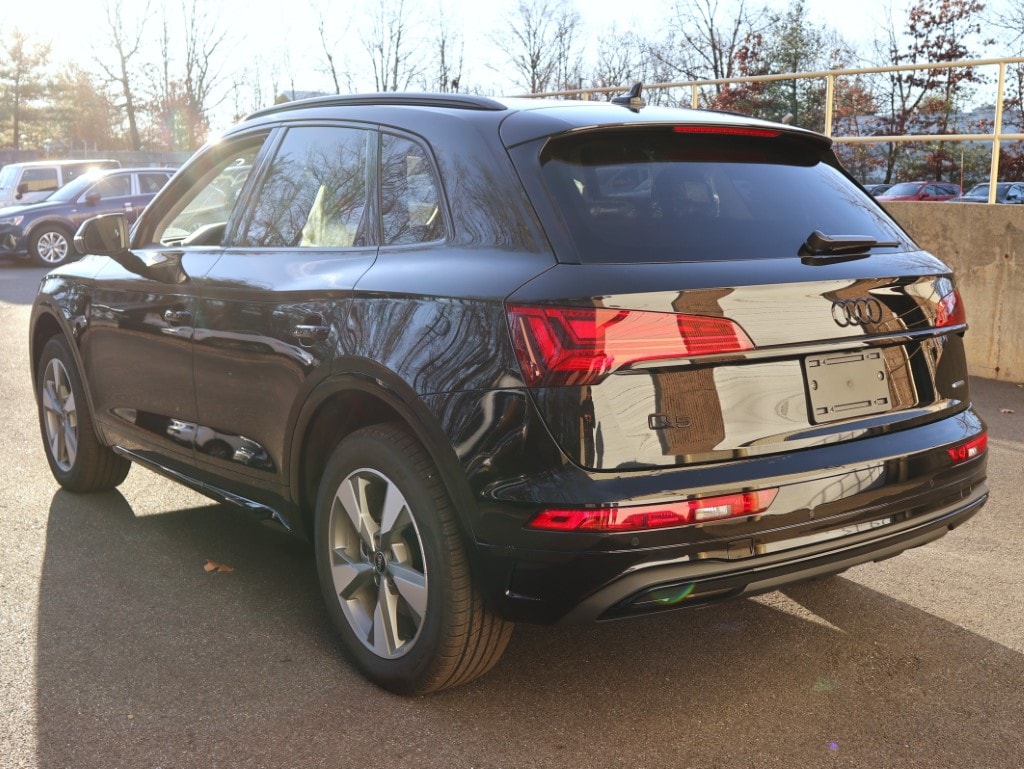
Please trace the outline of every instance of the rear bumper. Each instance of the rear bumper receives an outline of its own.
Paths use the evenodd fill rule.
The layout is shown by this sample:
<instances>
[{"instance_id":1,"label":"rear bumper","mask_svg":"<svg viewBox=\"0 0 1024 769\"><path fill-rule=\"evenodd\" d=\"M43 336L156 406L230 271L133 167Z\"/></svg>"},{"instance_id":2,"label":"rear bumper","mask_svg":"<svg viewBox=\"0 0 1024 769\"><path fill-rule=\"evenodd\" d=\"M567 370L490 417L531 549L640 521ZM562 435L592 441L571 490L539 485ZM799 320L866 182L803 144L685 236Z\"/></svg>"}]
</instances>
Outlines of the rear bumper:
<instances>
[{"instance_id":1,"label":"rear bumper","mask_svg":"<svg viewBox=\"0 0 1024 769\"><path fill-rule=\"evenodd\" d=\"M793 582L840 572L859 564L886 559L938 539L973 516L988 499L988 484L981 484L962 502L942 508L923 520L911 519L900 522L886 519L844 535L840 529L836 537L802 545L795 539L791 548L745 559L742 564L690 556L673 563L663 563L639 568L594 592L561 619L564 623L613 619L686 606L693 606L766 592Z\"/></svg>"}]
</instances>

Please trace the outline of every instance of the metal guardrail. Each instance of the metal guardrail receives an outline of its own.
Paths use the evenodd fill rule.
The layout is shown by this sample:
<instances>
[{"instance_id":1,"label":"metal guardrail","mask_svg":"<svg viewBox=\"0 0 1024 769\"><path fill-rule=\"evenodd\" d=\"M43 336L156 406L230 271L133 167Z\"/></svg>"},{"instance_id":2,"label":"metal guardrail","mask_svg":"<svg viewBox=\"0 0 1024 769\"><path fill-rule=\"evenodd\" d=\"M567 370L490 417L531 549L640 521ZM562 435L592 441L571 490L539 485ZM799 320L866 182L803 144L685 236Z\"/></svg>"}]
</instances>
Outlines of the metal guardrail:
<instances>
[{"instance_id":1,"label":"metal guardrail","mask_svg":"<svg viewBox=\"0 0 1024 769\"><path fill-rule=\"evenodd\" d=\"M647 90L691 89L691 108L699 108L700 89L708 86L815 79L824 79L826 83L824 134L832 138L834 142L854 144L926 141L938 142L991 141L992 145L988 203L994 204L999 167L999 154L1002 141L1024 141L1024 133L1004 133L1002 129L1003 119L1003 104L1007 65L1024 64L1024 57L1011 57L880 67L855 68L802 73L794 73L649 84L643 86ZM988 133L878 135L866 136L834 136L832 131L835 108L835 83L837 78L896 72L961 68L973 68L997 65L998 70L993 131ZM525 95L530 98L561 97L579 97L587 101L595 94L621 94L622 87L599 87L530 94Z\"/></svg>"}]
</instances>

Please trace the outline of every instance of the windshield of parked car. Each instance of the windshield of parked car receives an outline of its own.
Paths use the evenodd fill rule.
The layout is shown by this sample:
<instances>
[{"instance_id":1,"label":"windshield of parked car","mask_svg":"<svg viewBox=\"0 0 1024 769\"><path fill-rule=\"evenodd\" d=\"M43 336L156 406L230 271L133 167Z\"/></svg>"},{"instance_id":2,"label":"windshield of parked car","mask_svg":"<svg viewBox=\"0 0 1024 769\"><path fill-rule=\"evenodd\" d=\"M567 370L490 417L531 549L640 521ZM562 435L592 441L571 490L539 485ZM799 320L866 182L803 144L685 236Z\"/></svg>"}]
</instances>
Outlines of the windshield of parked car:
<instances>
[{"instance_id":1,"label":"windshield of parked car","mask_svg":"<svg viewBox=\"0 0 1024 769\"><path fill-rule=\"evenodd\" d=\"M828 236L855 236L866 241L906 243L905 237L879 206L836 166L829 164L827 151L803 139L773 134L766 136L686 132L670 128L572 134L548 142L541 154L543 179L583 262L649 262L722 260L797 256L813 230Z\"/></svg>"}]
</instances>

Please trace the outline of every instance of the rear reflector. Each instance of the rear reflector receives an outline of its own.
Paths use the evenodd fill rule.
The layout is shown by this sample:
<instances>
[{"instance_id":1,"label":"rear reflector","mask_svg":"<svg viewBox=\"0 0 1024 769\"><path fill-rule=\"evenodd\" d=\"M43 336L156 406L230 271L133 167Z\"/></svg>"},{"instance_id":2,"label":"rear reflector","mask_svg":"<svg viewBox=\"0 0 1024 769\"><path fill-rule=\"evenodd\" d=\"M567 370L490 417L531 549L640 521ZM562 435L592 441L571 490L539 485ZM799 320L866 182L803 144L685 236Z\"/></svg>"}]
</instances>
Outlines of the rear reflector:
<instances>
[{"instance_id":1,"label":"rear reflector","mask_svg":"<svg viewBox=\"0 0 1024 769\"><path fill-rule=\"evenodd\" d=\"M965 462L978 456L985 452L987 448L987 433L984 433L978 437L952 448L948 449L948 453L954 464L959 464Z\"/></svg>"},{"instance_id":2,"label":"rear reflector","mask_svg":"<svg viewBox=\"0 0 1024 769\"><path fill-rule=\"evenodd\" d=\"M551 531L626 532L690 525L699 523L759 514L765 511L775 499L779 489L765 489L754 491L661 504L613 508L579 509L551 509L542 511L526 526L530 529Z\"/></svg>"},{"instance_id":3,"label":"rear reflector","mask_svg":"<svg viewBox=\"0 0 1024 769\"><path fill-rule=\"evenodd\" d=\"M513 345L528 386L585 385L595 384L610 373L640 362L739 352L753 349L754 345L742 329L730 319L717 317L604 308L520 306L511 306L508 311Z\"/></svg>"}]
</instances>

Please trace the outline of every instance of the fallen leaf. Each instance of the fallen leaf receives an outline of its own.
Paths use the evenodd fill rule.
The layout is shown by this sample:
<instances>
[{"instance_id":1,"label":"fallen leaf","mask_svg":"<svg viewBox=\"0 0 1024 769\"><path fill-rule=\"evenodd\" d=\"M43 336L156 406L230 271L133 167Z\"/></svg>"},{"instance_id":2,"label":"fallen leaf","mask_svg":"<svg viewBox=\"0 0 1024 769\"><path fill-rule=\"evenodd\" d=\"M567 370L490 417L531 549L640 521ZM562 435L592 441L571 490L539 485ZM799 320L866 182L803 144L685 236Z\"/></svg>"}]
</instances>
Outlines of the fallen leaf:
<instances>
[{"instance_id":1,"label":"fallen leaf","mask_svg":"<svg viewBox=\"0 0 1024 769\"><path fill-rule=\"evenodd\" d=\"M235 570L233 567L223 564L218 563L212 560L208 559L203 567L205 572L229 573Z\"/></svg>"},{"instance_id":2,"label":"fallen leaf","mask_svg":"<svg viewBox=\"0 0 1024 769\"><path fill-rule=\"evenodd\" d=\"M1008 408L1001 408L999 413L1008 414L1012 414L1016 412L1012 409Z\"/></svg>"}]
</instances>

